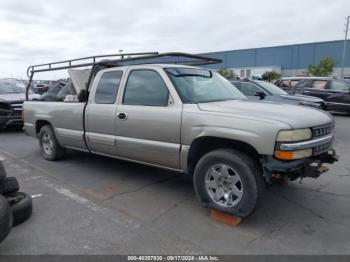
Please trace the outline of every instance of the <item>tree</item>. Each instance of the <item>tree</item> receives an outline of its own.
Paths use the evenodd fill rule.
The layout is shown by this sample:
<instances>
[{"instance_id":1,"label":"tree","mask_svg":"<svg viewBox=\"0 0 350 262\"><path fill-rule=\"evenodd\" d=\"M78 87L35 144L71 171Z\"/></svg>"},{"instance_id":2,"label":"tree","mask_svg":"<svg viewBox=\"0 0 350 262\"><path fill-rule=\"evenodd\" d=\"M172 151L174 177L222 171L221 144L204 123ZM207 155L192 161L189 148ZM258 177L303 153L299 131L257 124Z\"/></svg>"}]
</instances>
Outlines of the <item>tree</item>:
<instances>
[{"instance_id":1,"label":"tree","mask_svg":"<svg viewBox=\"0 0 350 262\"><path fill-rule=\"evenodd\" d=\"M234 71L228 68L220 68L222 69L218 69L217 72L224 77L229 80L232 80L235 76L235 75Z\"/></svg>"},{"instance_id":2,"label":"tree","mask_svg":"<svg viewBox=\"0 0 350 262\"><path fill-rule=\"evenodd\" d=\"M330 75L333 71L334 66L335 68L336 62L333 58L329 57L324 57L326 58L321 59L319 64L317 65L312 65L310 64L307 69L307 75L310 76L315 76L326 77Z\"/></svg>"},{"instance_id":3,"label":"tree","mask_svg":"<svg viewBox=\"0 0 350 262\"><path fill-rule=\"evenodd\" d=\"M281 74L278 72L274 70L270 71L266 71L262 76L263 79L266 80L270 81L275 80L281 78Z\"/></svg>"}]
</instances>

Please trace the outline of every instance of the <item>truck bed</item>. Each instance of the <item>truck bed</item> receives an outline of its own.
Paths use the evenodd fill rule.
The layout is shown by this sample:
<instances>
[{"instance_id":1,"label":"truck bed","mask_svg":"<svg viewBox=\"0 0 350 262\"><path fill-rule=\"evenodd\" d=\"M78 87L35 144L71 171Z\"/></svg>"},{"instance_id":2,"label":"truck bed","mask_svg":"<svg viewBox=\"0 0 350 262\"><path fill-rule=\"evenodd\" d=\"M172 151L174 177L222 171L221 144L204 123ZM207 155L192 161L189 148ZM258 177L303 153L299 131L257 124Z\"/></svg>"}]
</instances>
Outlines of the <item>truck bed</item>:
<instances>
[{"instance_id":1,"label":"truck bed","mask_svg":"<svg viewBox=\"0 0 350 262\"><path fill-rule=\"evenodd\" d=\"M83 150L87 150L84 138L84 126L83 119L84 103L72 102L50 102L26 101L23 106L24 110L24 126L27 133L32 136L37 136L38 130L34 127L38 126L35 119L40 119L41 123L47 122L51 124L54 129L57 139L62 146L67 146Z\"/></svg>"}]
</instances>

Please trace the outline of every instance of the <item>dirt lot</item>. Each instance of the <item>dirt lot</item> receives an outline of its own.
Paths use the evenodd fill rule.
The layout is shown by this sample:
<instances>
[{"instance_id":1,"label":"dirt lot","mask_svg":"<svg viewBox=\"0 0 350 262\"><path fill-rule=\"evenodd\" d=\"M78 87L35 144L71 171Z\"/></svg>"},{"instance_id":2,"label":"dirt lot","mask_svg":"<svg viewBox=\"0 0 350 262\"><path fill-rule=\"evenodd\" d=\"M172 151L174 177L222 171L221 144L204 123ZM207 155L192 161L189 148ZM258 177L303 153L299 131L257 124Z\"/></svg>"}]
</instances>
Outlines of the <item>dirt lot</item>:
<instances>
[{"instance_id":1,"label":"dirt lot","mask_svg":"<svg viewBox=\"0 0 350 262\"><path fill-rule=\"evenodd\" d=\"M0 156L5 158L5 163L9 176L15 176L19 179L22 190L31 194L34 198L34 213L30 220L12 230L9 236L0 247L0 254L191 254L195 253L214 254L350 254L350 116L336 116L336 149L342 160L332 166L330 171L317 180L305 179L301 184L297 181L287 186L275 186L268 188L264 202L253 214L237 227L231 227L210 220L207 210L201 207L194 196L191 177L181 174L88 154L70 151L67 159L57 162L48 162L41 157L37 141L24 135L21 131L9 130L0 133Z\"/></svg>"}]
</instances>

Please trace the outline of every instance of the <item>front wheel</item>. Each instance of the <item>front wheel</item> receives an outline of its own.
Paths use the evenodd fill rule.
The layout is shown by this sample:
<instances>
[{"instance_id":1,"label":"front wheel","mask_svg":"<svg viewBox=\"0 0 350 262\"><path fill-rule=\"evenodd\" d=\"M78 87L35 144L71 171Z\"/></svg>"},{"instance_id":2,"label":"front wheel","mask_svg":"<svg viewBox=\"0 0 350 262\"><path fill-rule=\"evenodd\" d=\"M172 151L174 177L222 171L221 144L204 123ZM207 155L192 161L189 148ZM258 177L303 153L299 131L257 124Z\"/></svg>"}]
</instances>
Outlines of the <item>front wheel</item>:
<instances>
[{"instance_id":1,"label":"front wheel","mask_svg":"<svg viewBox=\"0 0 350 262\"><path fill-rule=\"evenodd\" d=\"M205 206L241 217L246 217L253 211L263 194L264 188L264 184L262 174L256 162L250 157L239 151L231 149L213 150L202 157L196 166L194 174L194 185L196 194L201 203Z\"/></svg>"},{"instance_id":2,"label":"front wheel","mask_svg":"<svg viewBox=\"0 0 350 262\"><path fill-rule=\"evenodd\" d=\"M57 140L53 130L51 126L47 125L45 125L40 129L39 136L39 142L41 149L41 153L45 159L52 161L58 160L64 157L65 151L63 147L61 147Z\"/></svg>"}]
</instances>

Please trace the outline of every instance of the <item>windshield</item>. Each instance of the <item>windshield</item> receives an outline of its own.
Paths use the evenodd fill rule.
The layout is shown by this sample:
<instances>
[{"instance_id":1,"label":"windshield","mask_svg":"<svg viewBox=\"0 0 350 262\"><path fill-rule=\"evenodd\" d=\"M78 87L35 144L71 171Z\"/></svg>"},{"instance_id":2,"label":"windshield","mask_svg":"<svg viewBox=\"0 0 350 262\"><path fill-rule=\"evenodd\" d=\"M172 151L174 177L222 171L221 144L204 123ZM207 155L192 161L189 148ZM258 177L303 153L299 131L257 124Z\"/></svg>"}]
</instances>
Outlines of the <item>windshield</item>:
<instances>
[{"instance_id":1,"label":"windshield","mask_svg":"<svg viewBox=\"0 0 350 262\"><path fill-rule=\"evenodd\" d=\"M6 94L21 93L25 93L26 89L24 83L17 81L12 81L0 80L0 94Z\"/></svg>"},{"instance_id":2,"label":"windshield","mask_svg":"<svg viewBox=\"0 0 350 262\"><path fill-rule=\"evenodd\" d=\"M184 104L185 103L200 103L220 101L230 100L245 99L246 97L227 80L221 76L217 73L205 69L187 68L166 68L165 70L169 76L178 92Z\"/></svg>"},{"instance_id":3,"label":"windshield","mask_svg":"<svg viewBox=\"0 0 350 262\"><path fill-rule=\"evenodd\" d=\"M283 90L275 85L271 83L264 81L254 81L268 91L270 93L274 95L284 95L289 94Z\"/></svg>"}]
</instances>

